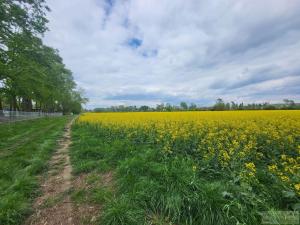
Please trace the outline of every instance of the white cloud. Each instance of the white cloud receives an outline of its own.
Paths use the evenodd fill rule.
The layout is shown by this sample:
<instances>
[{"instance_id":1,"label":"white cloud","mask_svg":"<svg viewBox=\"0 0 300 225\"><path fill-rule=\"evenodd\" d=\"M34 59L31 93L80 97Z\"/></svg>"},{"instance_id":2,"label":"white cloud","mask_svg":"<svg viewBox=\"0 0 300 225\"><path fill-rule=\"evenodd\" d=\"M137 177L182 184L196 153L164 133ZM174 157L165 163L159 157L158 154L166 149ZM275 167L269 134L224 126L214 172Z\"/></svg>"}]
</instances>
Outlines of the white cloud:
<instances>
[{"instance_id":1,"label":"white cloud","mask_svg":"<svg viewBox=\"0 0 300 225\"><path fill-rule=\"evenodd\" d=\"M192 0L188 1L176 0L117 0L113 1L95 0L47 0L52 11L49 15L49 26L51 30L45 37L46 43L59 49L66 64L74 73L75 81L84 88L90 100L88 107L105 106L117 104L154 104L168 100L176 103L182 100L205 104L221 96L228 100L253 101L277 101L287 97L299 100L300 94L293 86L299 86L300 68L299 64L300 52L300 2L296 0L272 0L262 1L256 0L206 1ZM258 74L269 68L268 79L257 79L253 82L254 77L265 76ZM141 41L140 47L133 47L127 44L133 38ZM273 83L282 91L271 93ZM293 82L278 82L278 79L294 79ZM238 88L240 80L244 80L243 87ZM221 84L219 88L213 88L216 83ZM111 6L108 2L115 2Z\"/></svg>"}]
</instances>

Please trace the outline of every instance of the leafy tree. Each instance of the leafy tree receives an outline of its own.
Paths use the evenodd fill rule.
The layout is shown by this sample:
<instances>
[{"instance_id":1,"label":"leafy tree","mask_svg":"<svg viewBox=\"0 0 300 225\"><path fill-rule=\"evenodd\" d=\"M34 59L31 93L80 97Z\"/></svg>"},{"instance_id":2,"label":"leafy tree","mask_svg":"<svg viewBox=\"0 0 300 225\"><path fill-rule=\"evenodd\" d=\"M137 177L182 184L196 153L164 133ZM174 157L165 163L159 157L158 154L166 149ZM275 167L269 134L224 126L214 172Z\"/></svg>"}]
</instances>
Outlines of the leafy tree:
<instances>
[{"instance_id":1,"label":"leafy tree","mask_svg":"<svg viewBox=\"0 0 300 225\"><path fill-rule=\"evenodd\" d=\"M214 104L213 109L218 111L221 110L225 110L225 105L224 101L220 98L219 97L216 101L215 106Z\"/></svg>"},{"instance_id":2,"label":"leafy tree","mask_svg":"<svg viewBox=\"0 0 300 225\"><path fill-rule=\"evenodd\" d=\"M285 99L283 101L285 105L285 108L290 109L291 109L295 108L295 104L296 105L294 101L293 100Z\"/></svg>"},{"instance_id":3,"label":"leafy tree","mask_svg":"<svg viewBox=\"0 0 300 225\"><path fill-rule=\"evenodd\" d=\"M165 105L164 107L164 103L160 104L159 103L156 107L156 111L164 111Z\"/></svg>"},{"instance_id":4,"label":"leafy tree","mask_svg":"<svg viewBox=\"0 0 300 225\"><path fill-rule=\"evenodd\" d=\"M197 109L197 105L195 103L191 103L189 107L189 110L193 110L192 111Z\"/></svg>"},{"instance_id":5,"label":"leafy tree","mask_svg":"<svg viewBox=\"0 0 300 225\"><path fill-rule=\"evenodd\" d=\"M21 110L30 111L34 109L51 112L58 111L79 113L81 109L81 104L87 101L82 96L82 92L77 90L71 71L66 68L57 50L43 44L40 37L47 29L46 25L48 21L45 16L49 9L46 5L44 0L0 0L0 99L0 110L2 111L3 106L12 110Z\"/></svg>"},{"instance_id":6,"label":"leafy tree","mask_svg":"<svg viewBox=\"0 0 300 225\"><path fill-rule=\"evenodd\" d=\"M140 107L139 110L140 111L145 111L143 112L148 111L150 110L150 107L146 105L144 105Z\"/></svg>"},{"instance_id":7,"label":"leafy tree","mask_svg":"<svg viewBox=\"0 0 300 225\"><path fill-rule=\"evenodd\" d=\"M188 109L188 106L186 102L181 102L180 105L181 109L186 110Z\"/></svg>"}]
</instances>

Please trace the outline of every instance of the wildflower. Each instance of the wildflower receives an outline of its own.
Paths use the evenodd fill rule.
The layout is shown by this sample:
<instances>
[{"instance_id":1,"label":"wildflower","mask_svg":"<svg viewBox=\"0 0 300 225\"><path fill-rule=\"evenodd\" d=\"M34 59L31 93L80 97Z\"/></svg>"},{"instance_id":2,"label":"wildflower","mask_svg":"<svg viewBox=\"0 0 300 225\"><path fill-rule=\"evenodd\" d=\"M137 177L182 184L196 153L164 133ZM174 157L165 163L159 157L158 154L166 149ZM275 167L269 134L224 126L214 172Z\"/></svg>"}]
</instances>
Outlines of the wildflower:
<instances>
[{"instance_id":1,"label":"wildflower","mask_svg":"<svg viewBox=\"0 0 300 225\"><path fill-rule=\"evenodd\" d=\"M202 160L206 163L215 163L221 167L227 167L236 169L238 174L247 182L255 181L256 171L256 166L262 159L266 160L267 167L265 169L278 177L278 181L286 182L293 187L300 193L299 189L300 184L293 182L299 179L298 176L300 168L300 146L298 142L298 138L300 130L300 111L254 111L250 113L246 112L157 112L121 113L87 113L83 114L79 117L78 122L99 124L99 127L107 130L109 134L107 138L117 138L127 138L131 141L136 138L139 141L156 145L151 147L160 148L163 153L176 155L179 154L186 154L190 156L197 157L196 160ZM238 167L240 161L244 162L248 159L242 167ZM197 171L196 164L191 170ZM281 155L277 154L281 150ZM222 172L226 173L226 169Z\"/></svg>"},{"instance_id":2,"label":"wildflower","mask_svg":"<svg viewBox=\"0 0 300 225\"><path fill-rule=\"evenodd\" d=\"M251 171L256 172L256 168L254 163L252 162L248 162L250 163L245 163L245 167L249 170Z\"/></svg>"},{"instance_id":3,"label":"wildflower","mask_svg":"<svg viewBox=\"0 0 300 225\"><path fill-rule=\"evenodd\" d=\"M268 167L269 171L275 173L278 168L277 169L277 165L273 164L274 165L269 165Z\"/></svg>"},{"instance_id":4,"label":"wildflower","mask_svg":"<svg viewBox=\"0 0 300 225\"><path fill-rule=\"evenodd\" d=\"M284 175L280 176L280 177L283 182L288 182L290 180L289 177L288 177Z\"/></svg>"},{"instance_id":5,"label":"wildflower","mask_svg":"<svg viewBox=\"0 0 300 225\"><path fill-rule=\"evenodd\" d=\"M250 177L255 177L255 173L251 172L249 172L248 175Z\"/></svg>"},{"instance_id":6,"label":"wildflower","mask_svg":"<svg viewBox=\"0 0 300 225\"><path fill-rule=\"evenodd\" d=\"M193 171L195 172L197 170L197 166L194 165L192 168Z\"/></svg>"},{"instance_id":7,"label":"wildflower","mask_svg":"<svg viewBox=\"0 0 300 225\"><path fill-rule=\"evenodd\" d=\"M223 157L224 161L229 161L230 159L230 158L229 154L225 151L223 153Z\"/></svg>"},{"instance_id":8,"label":"wildflower","mask_svg":"<svg viewBox=\"0 0 300 225\"><path fill-rule=\"evenodd\" d=\"M282 156L281 154L281 159L284 160L288 159L287 158L287 157L284 153Z\"/></svg>"}]
</instances>

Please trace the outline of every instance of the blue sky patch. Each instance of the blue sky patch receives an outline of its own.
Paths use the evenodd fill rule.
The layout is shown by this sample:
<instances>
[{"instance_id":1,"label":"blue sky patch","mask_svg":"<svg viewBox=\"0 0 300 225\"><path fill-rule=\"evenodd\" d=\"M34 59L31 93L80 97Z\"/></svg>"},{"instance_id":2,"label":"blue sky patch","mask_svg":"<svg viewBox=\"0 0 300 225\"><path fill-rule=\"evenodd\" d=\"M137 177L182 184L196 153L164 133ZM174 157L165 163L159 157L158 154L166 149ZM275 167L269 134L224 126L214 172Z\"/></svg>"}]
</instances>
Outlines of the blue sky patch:
<instances>
[{"instance_id":1,"label":"blue sky patch","mask_svg":"<svg viewBox=\"0 0 300 225\"><path fill-rule=\"evenodd\" d=\"M127 43L131 48L137 48L141 46L142 44L142 40L137 38L132 38L128 40Z\"/></svg>"}]
</instances>

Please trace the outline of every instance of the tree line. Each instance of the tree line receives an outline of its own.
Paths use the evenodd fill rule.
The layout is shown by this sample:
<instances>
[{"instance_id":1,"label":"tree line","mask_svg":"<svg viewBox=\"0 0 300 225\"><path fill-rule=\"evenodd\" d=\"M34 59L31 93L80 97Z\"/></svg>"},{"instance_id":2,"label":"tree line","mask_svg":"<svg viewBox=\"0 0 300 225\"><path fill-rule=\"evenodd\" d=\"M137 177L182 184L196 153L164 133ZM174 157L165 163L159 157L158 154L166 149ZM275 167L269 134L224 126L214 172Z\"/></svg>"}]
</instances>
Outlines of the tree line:
<instances>
[{"instance_id":1,"label":"tree line","mask_svg":"<svg viewBox=\"0 0 300 225\"><path fill-rule=\"evenodd\" d=\"M220 98L216 100L215 105L206 107L199 106L194 103L190 103L182 102L178 105L173 105L169 103L164 104L164 103L156 105L156 107L152 107L145 105L139 106L126 106L122 105L100 108L96 108L92 111L97 112L152 112L156 111L161 112L165 111L169 112L174 111L215 111L238 110L279 110L279 109L283 110L287 110L300 109L300 104L295 102L294 100L284 99L282 103L272 104L267 102L261 103L253 103L249 104L239 103L233 101L229 102L226 102Z\"/></svg>"},{"instance_id":2,"label":"tree line","mask_svg":"<svg viewBox=\"0 0 300 225\"><path fill-rule=\"evenodd\" d=\"M46 4L45 0L0 0L0 113L3 109L29 111L36 111L74 113L79 113L82 108L82 104L88 99L82 98L82 91L78 89L72 75L72 73L64 64L57 50L45 45L42 40L43 34L48 30L46 14L50 10Z\"/></svg>"},{"instance_id":3,"label":"tree line","mask_svg":"<svg viewBox=\"0 0 300 225\"><path fill-rule=\"evenodd\" d=\"M258 103L244 104L243 102L239 103L237 103L233 101L229 102L224 102L220 97L218 100L217 98L215 105L210 109L213 110L221 111L226 110L285 110L300 109L300 104L295 102L294 100L284 99L282 103L272 104L271 104L267 102L262 103Z\"/></svg>"}]
</instances>

